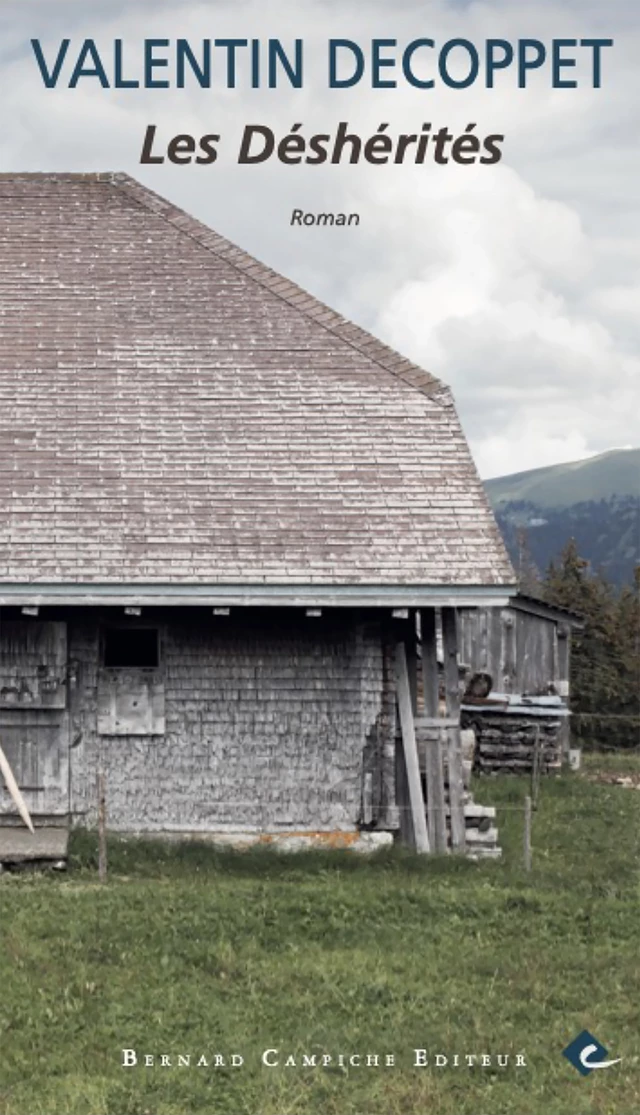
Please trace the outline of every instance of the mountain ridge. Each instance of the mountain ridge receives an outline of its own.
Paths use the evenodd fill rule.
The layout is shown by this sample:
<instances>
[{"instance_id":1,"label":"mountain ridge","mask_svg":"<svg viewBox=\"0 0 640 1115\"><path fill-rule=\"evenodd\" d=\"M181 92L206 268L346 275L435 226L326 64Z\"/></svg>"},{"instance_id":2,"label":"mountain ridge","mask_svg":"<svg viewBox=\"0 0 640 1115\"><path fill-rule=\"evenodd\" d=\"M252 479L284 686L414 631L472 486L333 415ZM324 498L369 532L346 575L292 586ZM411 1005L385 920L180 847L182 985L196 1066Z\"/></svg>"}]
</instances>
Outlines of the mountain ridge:
<instances>
[{"instance_id":1,"label":"mountain ridge","mask_svg":"<svg viewBox=\"0 0 640 1115\"><path fill-rule=\"evenodd\" d=\"M516 571L522 564L523 547L527 550L540 575L545 572L550 562L558 557L569 538L575 538L581 556L587 560L594 571L599 571L618 586L631 581L635 565L640 559L640 448L616 449L579 461L549 466L489 479L484 484Z\"/></svg>"},{"instance_id":2,"label":"mountain ridge","mask_svg":"<svg viewBox=\"0 0 640 1115\"><path fill-rule=\"evenodd\" d=\"M574 503L618 496L634 495L640 498L640 448L610 450L596 456L573 462L543 467L484 480L485 487L494 505L520 499L524 499L549 507L567 506Z\"/></svg>"}]
</instances>

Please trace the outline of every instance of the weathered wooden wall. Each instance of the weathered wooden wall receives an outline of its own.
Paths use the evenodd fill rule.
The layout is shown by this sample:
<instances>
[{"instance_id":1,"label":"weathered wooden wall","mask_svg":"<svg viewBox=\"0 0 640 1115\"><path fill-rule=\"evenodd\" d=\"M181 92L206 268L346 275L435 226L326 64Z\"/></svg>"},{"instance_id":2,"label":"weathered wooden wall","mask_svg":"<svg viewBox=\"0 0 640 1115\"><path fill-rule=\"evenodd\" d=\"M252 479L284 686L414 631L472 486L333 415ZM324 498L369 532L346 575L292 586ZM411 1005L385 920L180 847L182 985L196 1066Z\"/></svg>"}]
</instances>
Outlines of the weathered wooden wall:
<instances>
[{"instance_id":1,"label":"weathered wooden wall","mask_svg":"<svg viewBox=\"0 0 640 1115\"><path fill-rule=\"evenodd\" d=\"M500 609L462 609L459 613L460 645L460 661L469 666L472 672L487 672L492 676L494 691L510 693L527 693L544 692L551 683L560 691L560 673L558 659L558 625L551 620L510 608Z\"/></svg>"},{"instance_id":2,"label":"weathered wooden wall","mask_svg":"<svg viewBox=\"0 0 640 1115\"><path fill-rule=\"evenodd\" d=\"M0 621L0 742L30 812L39 815L66 814L68 809L69 784L68 777L69 731L67 708L67 651L66 626L64 622L49 622L23 617ZM0 776L0 818L16 814L15 804Z\"/></svg>"},{"instance_id":3,"label":"weathered wooden wall","mask_svg":"<svg viewBox=\"0 0 640 1115\"><path fill-rule=\"evenodd\" d=\"M44 622L40 620L22 618L10 620L3 619L0 625L0 709L63 709L66 704L66 670L67 656L66 627L63 622Z\"/></svg>"},{"instance_id":4,"label":"weathered wooden wall","mask_svg":"<svg viewBox=\"0 0 640 1115\"><path fill-rule=\"evenodd\" d=\"M162 617L162 661L152 686L155 709L148 734L140 731L140 717L130 735L123 733L121 713L128 705L121 698L118 715L107 709L108 694L126 689L126 681L100 666L99 624L91 612L69 621L69 651L78 682L69 694L73 734L81 740L72 751L71 794L73 812L93 820L95 809L95 777L99 765L106 772L108 825L119 830L350 830L360 821L376 825L393 813L395 702L392 648L379 621L367 624L353 614L294 619L271 609L267 615L215 617L170 612ZM139 670L131 670L136 693L141 693Z\"/></svg>"}]
</instances>

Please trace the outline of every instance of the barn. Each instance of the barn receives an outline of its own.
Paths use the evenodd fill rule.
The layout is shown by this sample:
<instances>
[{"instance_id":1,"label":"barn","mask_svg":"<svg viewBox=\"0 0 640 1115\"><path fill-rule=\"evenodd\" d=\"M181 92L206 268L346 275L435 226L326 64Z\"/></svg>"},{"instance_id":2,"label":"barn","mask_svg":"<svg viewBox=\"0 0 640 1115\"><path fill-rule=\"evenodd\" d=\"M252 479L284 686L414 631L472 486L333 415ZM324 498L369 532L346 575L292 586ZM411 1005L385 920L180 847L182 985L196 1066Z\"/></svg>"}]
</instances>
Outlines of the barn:
<instances>
[{"instance_id":1,"label":"barn","mask_svg":"<svg viewBox=\"0 0 640 1115\"><path fill-rule=\"evenodd\" d=\"M458 611L505 607L514 591L514 575L459 423L450 390L443 383L125 174L3 174L0 185L0 745L36 826L53 828L95 823L98 783L105 786L109 828L120 832L318 837L345 841L401 832L402 809L410 809L417 844L437 841L437 824L422 832L429 763L418 756L421 713L427 735L439 716L452 786L459 738L457 615ZM438 708L436 639L444 637L448 704ZM7 830L17 825L15 798L1 785L0 819ZM416 629L422 631L423 704L417 705Z\"/></svg>"}]
</instances>

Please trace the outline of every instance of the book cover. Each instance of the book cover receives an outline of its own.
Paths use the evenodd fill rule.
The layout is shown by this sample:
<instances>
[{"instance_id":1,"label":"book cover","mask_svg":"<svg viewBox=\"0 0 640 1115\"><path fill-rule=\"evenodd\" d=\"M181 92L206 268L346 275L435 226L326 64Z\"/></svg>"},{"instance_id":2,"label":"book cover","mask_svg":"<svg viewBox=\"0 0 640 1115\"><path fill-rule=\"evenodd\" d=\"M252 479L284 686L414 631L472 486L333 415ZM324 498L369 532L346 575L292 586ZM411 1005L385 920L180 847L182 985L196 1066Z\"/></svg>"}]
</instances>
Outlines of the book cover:
<instances>
[{"instance_id":1,"label":"book cover","mask_svg":"<svg viewBox=\"0 0 640 1115\"><path fill-rule=\"evenodd\" d=\"M638 1043L640 559L638 89L639 18L634 4L577 2L257 0L2 0L0 7L0 997L0 1115L629 1115L640 1110Z\"/></svg>"}]
</instances>

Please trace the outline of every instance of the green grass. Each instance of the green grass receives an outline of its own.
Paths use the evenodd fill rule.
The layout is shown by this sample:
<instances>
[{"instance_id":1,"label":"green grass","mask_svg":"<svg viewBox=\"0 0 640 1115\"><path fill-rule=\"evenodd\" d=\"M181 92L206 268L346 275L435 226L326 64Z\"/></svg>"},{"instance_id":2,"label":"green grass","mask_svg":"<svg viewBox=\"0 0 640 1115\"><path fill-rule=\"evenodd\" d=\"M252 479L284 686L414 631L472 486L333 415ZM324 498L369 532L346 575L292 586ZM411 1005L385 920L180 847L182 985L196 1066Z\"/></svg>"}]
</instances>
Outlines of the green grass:
<instances>
[{"instance_id":1,"label":"green grass","mask_svg":"<svg viewBox=\"0 0 640 1115\"><path fill-rule=\"evenodd\" d=\"M582 768L586 775L604 773L602 774L630 775L637 776L640 772L640 751L590 752L582 751Z\"/></svg>"},{"instance_id":2,"label":"green grass","mask_svg":"<svg viewBox=\"0 0 640 1115\"><path fill-rule=\"evenodd\" d=\"M533 823L534 871L527 877L521 867L523 779L485 779L476 786L476 798L498 805L504 863L475 864L452 858L427 860L396 853L365 860L346 854L221 853L205 846L110 842L110 882L102 887L95 880L95 845L89 834L75 834L68 876L3 876L0 881L0 1115L194 1115L200 1113L283 1115L413 1115L633 1115L640 1110L638 1043L638 873L640 792L569 775L544 781ZM287 1052L396 1052L397 1067L317 1070L261 1067L259 1051L273 1046ZM121 1047L158 1054L240 1052L246 1059L242 1069L120 1068ZM433 1052L526 1053L526 1069L413 1069L412 1050L426 1046ZM565 1045L586 1026L623 1064L582 1079L560 1054Z\"/></svg>"}]
</instances>

